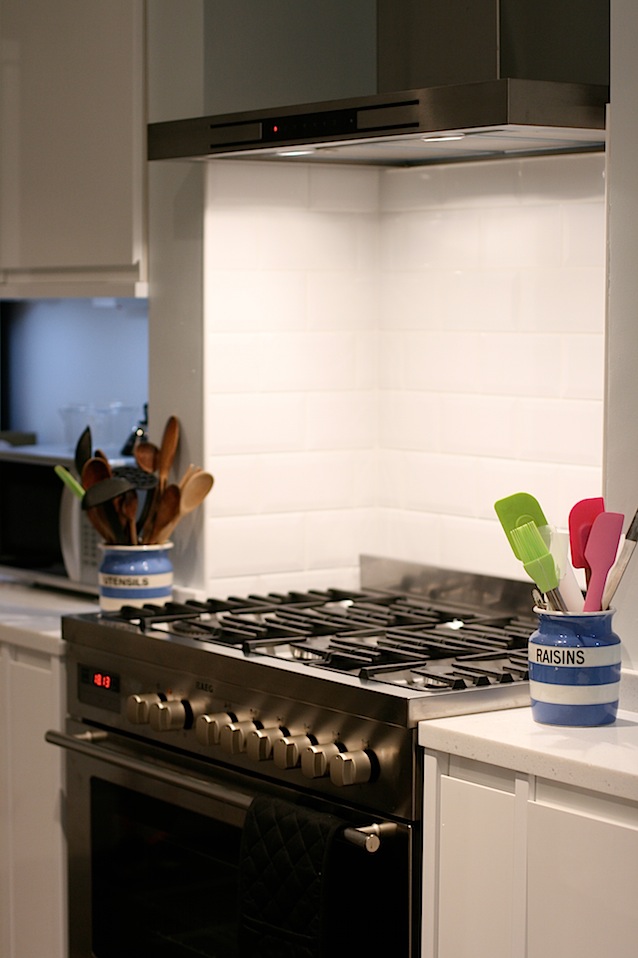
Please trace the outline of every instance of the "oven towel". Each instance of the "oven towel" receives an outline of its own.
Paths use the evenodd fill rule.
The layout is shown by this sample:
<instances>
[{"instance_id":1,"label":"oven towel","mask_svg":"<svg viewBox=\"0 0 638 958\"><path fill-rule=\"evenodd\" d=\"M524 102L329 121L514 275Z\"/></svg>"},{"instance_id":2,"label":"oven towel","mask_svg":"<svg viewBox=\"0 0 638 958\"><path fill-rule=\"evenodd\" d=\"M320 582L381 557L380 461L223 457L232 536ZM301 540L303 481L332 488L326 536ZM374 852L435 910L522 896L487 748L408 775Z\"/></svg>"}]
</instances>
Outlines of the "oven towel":
<instances>
[{"instance_id":1,"label":"oven towel","mask_svg":"<svg viewBox=\"0 0 638 958\"><path fill-rule=\"evenodd\" d=\"M331 847L337 832L346 826L338 817L322 813L279 799L259 796L252 803L248 811L242 834L239 881L239 953L242 958L321 958L334 953L334 942L329 943L327 932L330 920L335 920L335 903L329 901L328 886Z\"/></svg>"}]
</instances>

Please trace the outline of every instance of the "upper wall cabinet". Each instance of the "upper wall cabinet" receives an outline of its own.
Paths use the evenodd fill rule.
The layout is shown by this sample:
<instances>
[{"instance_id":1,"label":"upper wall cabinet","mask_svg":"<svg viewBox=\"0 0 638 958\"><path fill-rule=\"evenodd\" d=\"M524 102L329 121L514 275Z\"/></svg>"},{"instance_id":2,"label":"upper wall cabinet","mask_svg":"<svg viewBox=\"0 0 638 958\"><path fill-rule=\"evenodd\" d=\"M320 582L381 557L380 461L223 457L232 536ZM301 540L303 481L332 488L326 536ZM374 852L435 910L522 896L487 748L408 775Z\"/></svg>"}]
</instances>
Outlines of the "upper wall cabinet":
<instances>
[{"instance_id":1,"label":"upper wall cabinet","mask_svg":"<svg viewBox=\"0 0 638 958\"><path fill-rule=\"evenodd\" d=\"M146 296L144 0L0 0L0 298L52 296Z\"/></svg>"}]
</instances>

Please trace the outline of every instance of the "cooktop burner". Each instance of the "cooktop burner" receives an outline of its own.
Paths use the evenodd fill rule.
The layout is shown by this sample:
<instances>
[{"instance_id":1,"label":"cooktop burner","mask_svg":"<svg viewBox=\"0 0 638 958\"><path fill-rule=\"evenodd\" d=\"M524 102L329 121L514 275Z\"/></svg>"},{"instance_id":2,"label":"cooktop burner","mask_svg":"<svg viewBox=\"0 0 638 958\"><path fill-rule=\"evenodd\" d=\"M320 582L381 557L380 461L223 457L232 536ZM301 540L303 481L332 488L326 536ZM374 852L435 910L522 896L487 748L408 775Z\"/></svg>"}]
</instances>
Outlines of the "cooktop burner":
<instances>
[{"instance_id":1,"label":"cooktop burner","mask_svg":"<svg viewBox=\"0 0 638 958\"><path fill-rule=\"evenodd\" d=\"M533 615L490 615L420 597L377 591L353 591L329 589L293 592L167 604L163 606L125 607L120 612L104 614L103 619L127 624L145 633L187 638L212 646L236 647L247 657L264 657L275 662L292 662L336 676L348 674L367 682L375 682L429 692L441 692L518 682L527 680L527 644L535 625Z\"/></svg>"}]
</instances>

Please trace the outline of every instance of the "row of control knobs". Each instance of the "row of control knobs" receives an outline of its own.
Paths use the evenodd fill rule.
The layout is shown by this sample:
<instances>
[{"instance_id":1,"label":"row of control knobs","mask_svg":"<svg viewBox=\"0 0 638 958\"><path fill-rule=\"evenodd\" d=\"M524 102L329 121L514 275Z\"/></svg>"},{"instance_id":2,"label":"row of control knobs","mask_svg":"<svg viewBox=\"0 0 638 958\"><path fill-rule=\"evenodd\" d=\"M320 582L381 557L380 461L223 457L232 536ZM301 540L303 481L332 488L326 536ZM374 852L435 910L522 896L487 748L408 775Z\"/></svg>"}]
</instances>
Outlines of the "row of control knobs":
<instances>
[{"instance_id":1,"label":"row of control knobs","mask_svg":"<svg viewBox=\"0 0 638 958\"><path fill-rule=\"evenodd\" d=\"M311 733L294 733L282 726L265 727L258 721L228 712L207 714L204 705L198 708L186 700L169 700L157 694L134 694L127 699L126 712L128 720L134 724L149 724L155 731L162 732L194 727L196 740L203 746L219 745L227 754L234 755L245 753L250 760L257 762L271 760L279 769L292 769L300 766L304 776L313 779L329 776L334 785L343 786L366 783L373 777L375 761L373 754L367 750L348 751L336 741L319 743Z\"/></svg>"}]
</instances>

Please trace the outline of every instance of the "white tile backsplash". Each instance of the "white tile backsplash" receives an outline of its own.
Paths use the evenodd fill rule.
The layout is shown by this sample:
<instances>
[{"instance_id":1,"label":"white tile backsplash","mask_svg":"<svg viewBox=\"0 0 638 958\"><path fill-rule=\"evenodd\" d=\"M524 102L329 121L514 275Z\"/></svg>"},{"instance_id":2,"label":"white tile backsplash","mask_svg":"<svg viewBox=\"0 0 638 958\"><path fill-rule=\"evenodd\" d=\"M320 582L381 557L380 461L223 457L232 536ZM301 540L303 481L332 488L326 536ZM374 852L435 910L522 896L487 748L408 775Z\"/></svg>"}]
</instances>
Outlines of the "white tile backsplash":
<instances>
[{"instance_id":1,"label":"white tile backsplash","mask_svg":"<svg viewBox=\"0 0 638 958\"><path fill-rule=\"evenodd\" d=\"M400 170L224 161L209 166L205 253L205 438L207 463L216 476L206 554L211 592L356 584L358 555L366 552L520 578L525 574L511 553L493 511L494 500L523 489L536 494L553 524L565 528L569 509L578 498L600 494L602 486L602 424L605 275L603 156L583 155L497 161Z\"/></svg>"}]
</instances>

